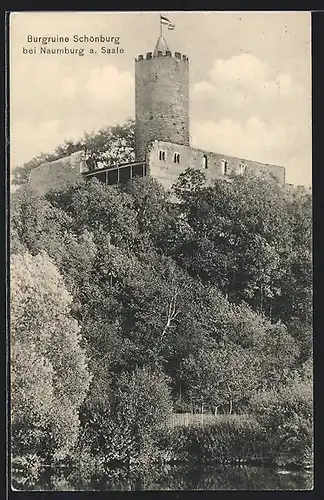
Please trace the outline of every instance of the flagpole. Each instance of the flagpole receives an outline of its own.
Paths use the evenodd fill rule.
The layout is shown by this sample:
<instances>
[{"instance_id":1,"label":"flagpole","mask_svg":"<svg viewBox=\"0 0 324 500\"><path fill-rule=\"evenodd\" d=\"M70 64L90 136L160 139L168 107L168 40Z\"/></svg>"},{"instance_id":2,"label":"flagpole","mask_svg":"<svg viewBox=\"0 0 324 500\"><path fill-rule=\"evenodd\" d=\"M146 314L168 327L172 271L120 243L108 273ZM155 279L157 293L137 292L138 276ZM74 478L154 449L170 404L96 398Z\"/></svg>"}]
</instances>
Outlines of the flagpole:
<instances>
[{"instance_id":1,"label":"flagpole","mask_svg":"<svg viewBox=\"0 0 324 500\"><path fill-rule=\"evenodd\" d=\"M162 36L162 28L161 15L159 16L160 22L160 36Z\"/></svg>"}]
</instances>

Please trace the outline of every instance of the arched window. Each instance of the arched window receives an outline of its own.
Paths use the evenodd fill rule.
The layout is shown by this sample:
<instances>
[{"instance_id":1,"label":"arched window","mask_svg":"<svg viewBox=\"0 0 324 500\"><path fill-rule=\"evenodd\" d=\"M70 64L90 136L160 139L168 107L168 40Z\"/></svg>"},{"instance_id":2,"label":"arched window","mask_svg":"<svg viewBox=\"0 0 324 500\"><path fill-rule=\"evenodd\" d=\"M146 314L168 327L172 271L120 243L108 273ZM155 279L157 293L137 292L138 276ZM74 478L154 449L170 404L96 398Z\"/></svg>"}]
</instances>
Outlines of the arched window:
<instances>
[{"instance_id":1,"label":"arched window","mask_svg":"<svg viewBox=\"0 0 324 500\"><path fill-rule=\"evenodd\" d=\"M160 151L159 154L159 159L163 161L165 161L165 151Z\"/></svg>"},{"instance_id":2,"label":"arched window","mask_svg":"<svg viewBox=\"0 0 324 500\"><path fill-rule=\"evenodd\" d=\"M223 159L221 161L221 171L222 175L227 175L228 171L227 166L227 161Z\"/></svg>"},{"instance_id":3,"label":"arched window","mask_svg":"<svg viewBox=\"0 0 324 500\"><path fill-rule=\"evenodd\" d=\"M201 162L202 168L206 169L208 168L207 155L203 155L202 160L202 164Z\"/></svg>"},{"instance_id":4,"label":"arched window","mask_svg":"<svg viewBox=\"0 0 324 500\"><path fill-rule=\"evenodd\" d=\"M246 167L246 165L242 162L239 167L239 172L241 176L245 173Z\"/></svg>"},{"instance_id":5,"label":"arched window","mask_svg":"<svg viewBox=\"0 0 324 500\"><path fill-rule=\"evenodd\" d=\"M180 163L180 154L178 153L174 153L173 162L176 163Z\"/></svg>"}]
</instances>

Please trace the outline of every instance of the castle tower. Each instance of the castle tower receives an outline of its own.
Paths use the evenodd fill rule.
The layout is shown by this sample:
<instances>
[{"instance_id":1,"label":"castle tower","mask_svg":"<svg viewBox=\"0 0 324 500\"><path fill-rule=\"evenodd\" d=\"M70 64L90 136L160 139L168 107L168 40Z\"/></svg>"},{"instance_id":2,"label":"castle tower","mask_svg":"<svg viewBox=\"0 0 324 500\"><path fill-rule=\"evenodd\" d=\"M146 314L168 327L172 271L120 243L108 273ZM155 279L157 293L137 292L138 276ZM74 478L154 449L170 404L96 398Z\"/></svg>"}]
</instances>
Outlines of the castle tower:
<instances>
[{"instance_id":1,"label":"castle tower","mask_svg":"<svg viewBox=\"0 0 324 500\"><path fill-rule=\"evenodd\" d=\"M153 140L159 140L189 146L189 62L187 57L177 52L172 54L168 47L165 39L161 33L153 53L149 51L145 58L140 54L135 61L135 106L136 122L135 126L136 148L136 160L144 160L147 144Z\"/></svg>"}]
</instances>

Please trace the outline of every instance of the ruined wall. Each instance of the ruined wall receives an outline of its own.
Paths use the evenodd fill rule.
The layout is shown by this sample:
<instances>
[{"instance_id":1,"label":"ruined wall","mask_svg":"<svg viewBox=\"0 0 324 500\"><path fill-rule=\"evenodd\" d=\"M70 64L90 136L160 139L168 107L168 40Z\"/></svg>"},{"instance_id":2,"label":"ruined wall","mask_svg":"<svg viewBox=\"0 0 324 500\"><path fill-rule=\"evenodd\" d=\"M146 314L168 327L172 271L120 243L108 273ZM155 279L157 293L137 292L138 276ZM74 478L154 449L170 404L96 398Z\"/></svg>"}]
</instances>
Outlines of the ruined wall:
<instances>
[{"instance_id":1,"label":"ruined wall","mask_svg":"<svg viewBox=\"0 0 324 500\"><path fill-rule=\"evenodd\" d=\"M147 164L148 174L157 179L166 189L170 189L173 183L177 180L178 176L188 168L199 169L203 171L209 181L224 176L224 162L226 162L226 174L234 173L238 174L246 172L252 172L257 175L261 175L265 173L271 173L281 185L285 183L285 168L281 166L265 164L240 158L225 155L192 148L163 141L152 141L147 148ZM179 154L179 163L174 161L174 154ZM164 153L164 160L160 158L160 152Z\"/></svg>"},{"instance_id":2,"label":"ruined wall","mask_svg":"<svg viewBox=\"0 0 324 500\"><path fill-rule=\"evenodd\" d=\"M29 181L30 186L41 195L43 195L51 189L60 189L76 183L82 177L81 173L88 170L84 160L84 153L80 151L52 162L46 162L31 171Z\"/></svg>"},{"instance_id":3,"label":"ruined wall","mask_svg":"<svg viewBox=\"0 0 324 500\"><path fill-rule=\"evenodd\" d=\"M152 57L152 53L148 53L145 60L141 54L135 62L135 99L136 121L135 129L136 143L136 159L140 161L145 159L145 152L148 143L153 140L160 140L189 146L189 64L187 56L176 53L172 55L168 50L165 54L159 53L157 57Z\"/></svg>"},{"instance_id":4,"label":"ruined wall","mask_svg":"<svg viewBox=\"0 0 324 500\"><path fill-rule=\"evenodd\" d=\"M302 197L306 195L312 195L312 186L296 185L288 183L286 183L285 186L286 191L294 197Z\"/></svg>"}]
</instances>

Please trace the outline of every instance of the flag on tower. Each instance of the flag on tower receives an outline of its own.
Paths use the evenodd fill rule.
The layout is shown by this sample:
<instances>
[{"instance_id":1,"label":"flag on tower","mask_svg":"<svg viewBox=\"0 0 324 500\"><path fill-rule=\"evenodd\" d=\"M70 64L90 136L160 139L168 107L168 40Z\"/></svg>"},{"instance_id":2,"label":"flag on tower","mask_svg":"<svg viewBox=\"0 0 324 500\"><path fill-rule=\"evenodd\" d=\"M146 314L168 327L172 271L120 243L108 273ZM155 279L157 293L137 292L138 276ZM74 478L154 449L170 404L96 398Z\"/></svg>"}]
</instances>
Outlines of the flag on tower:
<instances>
[{"instance_id":1,"label":"flag on tower","mask_svg":"<svg viewBox=\"0 0 324 500\"><path fill-rule=\"evenodd\" d=\"M161 25L167 25L169 30L173 30L175 29L175 25L170 22L170 20L169 20L165 17L161 15L160 16L160 21Z\"/></svg>"}]
</instances>

